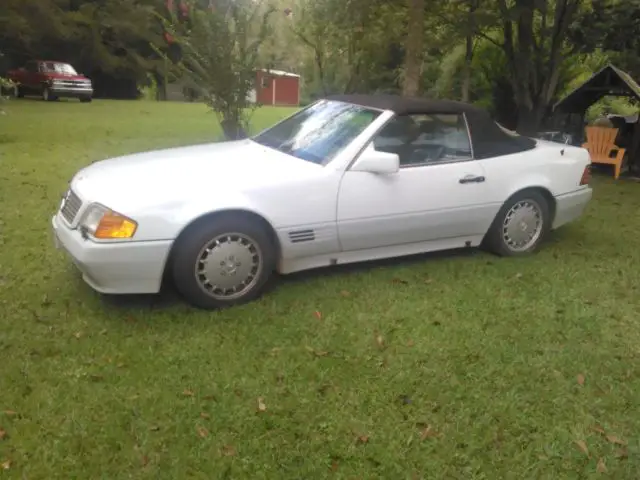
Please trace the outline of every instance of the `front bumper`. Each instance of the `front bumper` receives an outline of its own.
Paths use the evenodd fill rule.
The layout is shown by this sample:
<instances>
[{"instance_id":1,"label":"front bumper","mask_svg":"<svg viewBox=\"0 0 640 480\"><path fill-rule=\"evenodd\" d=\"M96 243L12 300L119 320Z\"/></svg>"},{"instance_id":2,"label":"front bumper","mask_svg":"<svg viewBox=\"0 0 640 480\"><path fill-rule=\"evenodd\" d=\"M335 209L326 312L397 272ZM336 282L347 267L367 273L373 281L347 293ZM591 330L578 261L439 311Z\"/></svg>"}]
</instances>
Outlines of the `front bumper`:
<instances>
[{"instance_id":1,"label":"front bumper","mask_svg":"<svg viewBox=\"0 0 640 480\"><path fill-rule=\"evenodd\" d=\"M556 212L552 228L555 229L574 220L575 220L581 216L592 197L593 191L591 187L586 187L579 190L566 194L555 196L556 204Z\"/></svg>"},{"instance_id":2,"label":"front bumper","mask_svg":"<svg viewBox=\"0 0 640 480\"><path fill-rule=\"evenodd\" d=\"M92 97L93 95L93 88L89 87L76 87L60 86L52 85L49 89L52 95L59 97L87 98Z\"/></svg>"},{"instance_id":3,"label":"front bumper","mask_svg":"<svg viewBox=\"0 0 640 480\"><path fill-rule=\"evenodd\" d=\"M84 239L78 230L69 228L59 216L55 215L51 220L55 247L66 252L82 274L84 281L98 292L108 294L145 294L156 293L160 291L165 264L172 244L170 240L158 241L103 243L95 242L89 239Z\"/></svg>"}]
</instances>

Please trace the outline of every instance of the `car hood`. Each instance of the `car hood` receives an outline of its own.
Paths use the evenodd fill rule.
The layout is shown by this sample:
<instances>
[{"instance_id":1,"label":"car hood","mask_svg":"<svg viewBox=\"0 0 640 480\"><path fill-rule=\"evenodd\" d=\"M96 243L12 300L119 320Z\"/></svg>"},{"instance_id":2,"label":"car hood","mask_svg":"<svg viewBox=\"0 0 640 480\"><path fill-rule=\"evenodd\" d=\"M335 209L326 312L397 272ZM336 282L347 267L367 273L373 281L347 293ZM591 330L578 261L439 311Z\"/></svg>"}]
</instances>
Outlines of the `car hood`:
<instances>
[{"instance_id":1,"label":"car hood","mask_svg":"<svg viewBox=\"0 0 640 480\"><path fill-rule=\"evenodd\" d=\"M262 146L250 140L230 141L139 153L95 162L78 172L70 185L80 196L91 201L102 203L115 210L126 210L184 202L211 193L222 194L226 193L241 194L256 189L277 188L285 183L294 182L317 175L323 167Z\"/></svg>"},{"instance_id":2,"label":"car hood","mask_svg":"<svg viewBox=\"0 0 640 480\"><path fill-rule=\"evenodd\" d=\"M77 74L73 74L54 72L46 72L45 74L47 78L53 79L64 80L79 80L86 81L90 79L82 75Z\"/></svg>"}]
</instances>

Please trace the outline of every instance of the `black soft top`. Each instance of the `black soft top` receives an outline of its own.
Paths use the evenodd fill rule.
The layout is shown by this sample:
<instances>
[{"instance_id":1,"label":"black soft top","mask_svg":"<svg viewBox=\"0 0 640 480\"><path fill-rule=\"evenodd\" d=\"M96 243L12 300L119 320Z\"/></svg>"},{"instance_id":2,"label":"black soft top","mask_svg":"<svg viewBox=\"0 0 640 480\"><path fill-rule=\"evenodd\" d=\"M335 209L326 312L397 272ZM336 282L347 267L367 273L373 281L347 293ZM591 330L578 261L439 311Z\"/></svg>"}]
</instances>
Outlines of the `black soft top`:
<instances>
[{"instance_id":1,"label":"black soft top","mask_svg":"<svg viewBox=\"0 0 640 480\"><path fill-rule=\"evenodd\" d=\"M385 94L368 95L362 94L353 94L351 95L333 95L325 98L329 100L355 104L375 109L392 111L397 115L434 114L455 114L464 115L467 121L475 158L481 159L522 152L535 148L536 141L531 138L510 134L501 129L486 110L464 102L449 100L437 100L415 97Z\"/></svg>"}]
</instances>

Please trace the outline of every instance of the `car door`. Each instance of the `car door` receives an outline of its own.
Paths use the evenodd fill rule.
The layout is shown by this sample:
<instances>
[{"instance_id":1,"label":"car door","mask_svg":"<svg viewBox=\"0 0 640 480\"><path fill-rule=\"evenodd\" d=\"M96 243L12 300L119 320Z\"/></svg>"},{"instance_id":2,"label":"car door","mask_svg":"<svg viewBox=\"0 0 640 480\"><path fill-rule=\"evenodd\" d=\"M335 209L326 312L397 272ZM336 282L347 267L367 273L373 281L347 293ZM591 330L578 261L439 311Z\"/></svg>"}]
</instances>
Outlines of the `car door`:
<instances>
[{"instance_id":1,"label":"car door","mask_svg":"<svg viewBox=\"0 0 640 480\"><path fill-rule=\"evenodd\" d=\"M400 158L399 172L388 174L377 174L347 170L343 176L338 195L337 222L342 250L347 251L481 235L486 229L486 221L493 210L485 201L487 190L482 164L474 160L466 122L462 114L443 114L439 115L411 115L394 117L382 128L367 147L398 154Z\"/></svg>"},{"instance_id":2,"label":"car door","mask_svg":"<svg viewBox=\"0 0 640 480\"><path fill-rule=\"evenodd\" d=\"M24 78L23 82L26 87L32 92L38 91L40 86L38 81L39 73L38 62L34 61L28 61L25 66Z\"/></svg>"}]
</instances>

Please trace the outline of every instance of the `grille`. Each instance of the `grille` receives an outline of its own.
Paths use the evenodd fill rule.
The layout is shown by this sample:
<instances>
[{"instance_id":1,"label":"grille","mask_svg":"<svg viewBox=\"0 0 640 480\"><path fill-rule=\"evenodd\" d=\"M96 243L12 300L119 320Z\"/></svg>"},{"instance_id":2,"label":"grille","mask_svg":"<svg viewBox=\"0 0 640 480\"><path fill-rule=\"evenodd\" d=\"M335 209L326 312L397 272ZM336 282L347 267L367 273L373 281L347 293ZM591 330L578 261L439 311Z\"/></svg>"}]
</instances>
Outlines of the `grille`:
<instances>
[{"instance_id":1,"label":"grille","mask_svg":"<svg viewBox=\"0 0 640 480\"><path fill-rule=\"evenodd\" d=\"M58 78L54 84L55 87L70 88L90 88L91 84L85 81L79 80L60 80Z\"/></svg>"},{"instance_id":2,"label":"grille","mask_svg":"<svg viewBox=\"0 0 640 480\"><path fill-rule=\"evenodd\" d=\"M70 189L65 196L65 200L60 210L61 214L67 222L72 223L76 216L82 205L81 199Z\"/></svg>"}]
</instances>

